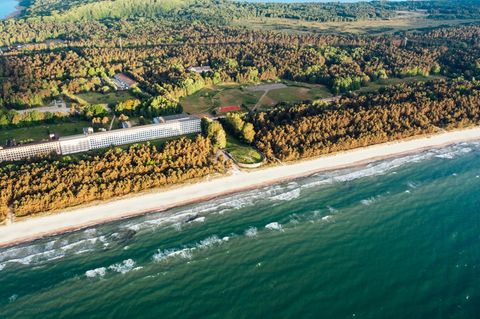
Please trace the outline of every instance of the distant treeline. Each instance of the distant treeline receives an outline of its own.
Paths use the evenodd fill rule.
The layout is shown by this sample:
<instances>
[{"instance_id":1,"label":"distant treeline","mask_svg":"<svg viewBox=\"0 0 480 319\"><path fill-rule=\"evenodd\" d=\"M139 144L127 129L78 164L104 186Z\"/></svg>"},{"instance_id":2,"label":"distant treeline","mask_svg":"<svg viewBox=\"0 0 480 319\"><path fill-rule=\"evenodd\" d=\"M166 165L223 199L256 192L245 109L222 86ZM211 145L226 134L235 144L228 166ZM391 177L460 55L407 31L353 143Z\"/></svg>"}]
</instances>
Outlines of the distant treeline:
<instances>
[{"instance_id":1,"label":"distant treeline","mask_svg":"<svg viewBox=\"0 0 480 319\"><path fill-rule=\"evenodd\" d=\"M73 1L53 0L48 1L38 0L31 0L25 15L31 17L43 16L65 21L114 19L125 18L154 17L175 20L198 21L225 24L234 19L257 18L280 18L321 22L334 21L349 21L379 19L388 19L396 16L398 11L413 10L422 10L432 19L456 19L477 18L480 12L478 2L471 0L443 1L415 1L391 2L379 1L352 3L314 3L268 3L241 1L219 0L123 0L107 1L77 0Z\"/></svg>"},{"instance_id":2,"label":"distant treeline","mask_svg":"<svg viewBox=\"0 0 480 319\"><path fill-rule=\"evenodd\" d=\"M246 120L252 122L257 133L253 144L271 159L275 158L286 161L315 156L410 137L420 134L437 132L441 129L451 129L480 124L480 81L455 80L451 81L421 82L385 88L378 93L358 94L344 97L331 105L300 104L276 109L269 112L252 114Z\"/></svg>"},{"instance_id":3,"label":"distant treeline","mask_svg":"<svg viewBox=\"0 0 480 319\"><path fill-rule=\"evenodd\" d=\"M217 160L215 151L210 139L198 136L194 139L184 138L168 142L159 149L150 145L135 145L126 150L115 148L98 155L85 155L80 158L64 157L60 159L45 159L34 162L28 161L24 164L11 164L0 168L0 223L4 219L9 209L18 217L31 215L41 212L65 208L87 203L96 200L102 200L137 192L151 188L171 185L215 173L223 173L231 164L220 156Z\"/></svg>"}]
</instances>

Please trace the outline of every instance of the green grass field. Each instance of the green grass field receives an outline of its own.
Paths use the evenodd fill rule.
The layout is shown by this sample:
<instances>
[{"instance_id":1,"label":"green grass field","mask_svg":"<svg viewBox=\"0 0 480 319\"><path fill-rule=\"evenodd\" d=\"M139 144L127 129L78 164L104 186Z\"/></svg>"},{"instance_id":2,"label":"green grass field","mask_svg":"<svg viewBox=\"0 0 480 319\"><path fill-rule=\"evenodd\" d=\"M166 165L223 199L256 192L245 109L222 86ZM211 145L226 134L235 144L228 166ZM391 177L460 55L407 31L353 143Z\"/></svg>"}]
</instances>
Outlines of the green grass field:
<instances>
[{"instance_id":1,"label":"green grass field","mask_svg":"<svg viewBox=\"0 0 480 319\"><path fill-rule=\"evenodd\" d=\"M285 81L284 83L289 86L287 88L272 90L267 93L266 97L272 100L276 104L280 102L298 102L308 100L312 101L332 96L332 94L328 88L322 85ZM262 101L261 106L272 106L268 102L268 100Z\"/></svg>"},{"instance_id":2,"label":"green grass field","mask_svg":"<svg viewBox=\"0 0 480 319\"><path fill-rule=\"evenodd\" d=\"M281 102L297 102L307 100L314 100L331 96L331 92L324 85L319 85L295 82L285 81L287 88L271 90L264 96L265 91L249 91L246 86L242 86L237 84L230 84L218 85L203 89L191 95L180 100L185 112L193 114L198 113L213 113L218 107L232 105L244 105L251 110L259 101L262 96L263 96L258 106L262 109L271 107Z\"/></svg>"},{"instance_id":3,"label":"green grass field","mask_svg":"<svg viewBox=\"0 0 480 319\"><path fill-rule=\"evenodd\" d=\"M31 127L17 128L9 128L0 130L0 145L4 145L7 139L15 138L17 142L28 139L32 139L37 142L48 139L50 133L56 133L61 137L70 135L81 134L84 127L91 126L91 123L86 121L76 121L74 122L68 122L56 124L44 124L36 126Z\"/></svg>"},{"instance_id":4,"label":"green grass field","mask_svg":"<svg viewBox=\"0 0 480 319\"><path fill-rule=\"evenodd\" d=\"M212 113L217 108L222 106L239 105L254 106L262 94L262 92L248 92L241 86L237 84L223 84L221 85L217 85L203 89L189 96L180 99L180 102L183 107L185 112L193 114L198 113Z\"/></svg>"},{"instance_id":5,"label":"green grass field","mask_svg":"<svg viewBox=\"0 0 480 319\"><path fill-rule=\"evenodd\" d=\"M77 96L91 104L106 104L112 106L119 102L134 98L128 91L114 91L116 92L105 93L89 92L85 93L77 94Z\"/></svg>"},{"instance_id":6,"label":"green grass field","mask_svg":"<svg viewBox=\"0 0 480 319\"><path fill-rule=\"evenodd\" d=\"M245 164L253 164L261 162L263 158L261 154L256 150L252 147L245 144L241 142L232 136L227 133L227 146L225 150L234 158L237 162Z\"/></svg>"}]
</instances>

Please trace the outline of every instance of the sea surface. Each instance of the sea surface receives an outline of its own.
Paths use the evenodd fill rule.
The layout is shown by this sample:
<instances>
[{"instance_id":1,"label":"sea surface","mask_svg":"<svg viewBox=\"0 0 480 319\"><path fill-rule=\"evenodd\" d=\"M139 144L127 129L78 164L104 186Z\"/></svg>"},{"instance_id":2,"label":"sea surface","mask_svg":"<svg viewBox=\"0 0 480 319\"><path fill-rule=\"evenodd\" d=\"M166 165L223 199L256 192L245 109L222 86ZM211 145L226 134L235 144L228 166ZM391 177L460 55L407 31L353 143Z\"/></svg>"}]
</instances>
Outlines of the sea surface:
<instances>
[{"instance_id":1,"label":"sea surface","mask_svg":"<svg viewBox=\"0 0 480 319\"><path fill-rule=\"evenodd\" d=\"M16 11L16 7L19 3L19 1L15 0L0 0L0 19L4 19L8 17L8 16Z\"/></svg>"},{"instance_id":2,"label":"sea surface","mask_svg":"<svg viewBox=\"0 0 480 319\"><path fill-rule=\"evenodd\" d=\"M364 167L314 175L310 177L171 210L49 238L0 251L0 318L303 318L480 318L480 143L467 143L399 158L376 162Z\"/></svg>"}]
</instances>

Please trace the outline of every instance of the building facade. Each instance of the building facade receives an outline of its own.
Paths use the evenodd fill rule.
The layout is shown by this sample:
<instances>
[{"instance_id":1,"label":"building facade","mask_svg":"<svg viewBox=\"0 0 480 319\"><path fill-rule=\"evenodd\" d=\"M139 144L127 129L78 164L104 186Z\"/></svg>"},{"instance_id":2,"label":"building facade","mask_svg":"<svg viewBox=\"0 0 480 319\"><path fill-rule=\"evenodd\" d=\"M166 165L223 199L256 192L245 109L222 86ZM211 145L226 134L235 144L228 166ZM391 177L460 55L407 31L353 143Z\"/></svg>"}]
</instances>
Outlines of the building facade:
<instances>
[{"instance_id":1,"label":"building facade","mask_svg":"<svg viewBox=\"0 0 480 319\"><path fill-rule=\"evenodd\" d=\"M14 161L47 154L54 152L58 154L65 155L77 153L114 146L122 145L189 134L197 133L201 132L201 119L189 116L184 116L171 120L167 120L162 123L129 128L104 132L100 132L84 135L78 135L61 138L57 141L26 145L8 148L0 150L0 161Z\"/></svg>"},{"instance_id":2,"label":"building facade","mask_svg":"<svg viewBox=\"0 0 480 319\"><path fill-rule=\"evenodd\" d=\"M33 157L50 154L52 153L61 154L61 149L59 141L54 141L50 142L18 146L2 149L0 151L0 162L7 161L15 161L27 158Z\"/></svg>"}]
</instances>

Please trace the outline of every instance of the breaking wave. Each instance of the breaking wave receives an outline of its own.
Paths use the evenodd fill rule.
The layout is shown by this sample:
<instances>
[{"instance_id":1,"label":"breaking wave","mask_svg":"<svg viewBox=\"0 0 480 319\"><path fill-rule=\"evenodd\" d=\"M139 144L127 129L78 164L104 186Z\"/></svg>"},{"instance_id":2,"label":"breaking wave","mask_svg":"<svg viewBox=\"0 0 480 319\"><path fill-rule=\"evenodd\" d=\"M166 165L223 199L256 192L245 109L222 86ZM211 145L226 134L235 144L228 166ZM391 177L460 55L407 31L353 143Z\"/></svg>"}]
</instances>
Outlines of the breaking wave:
<instances>
[{"instance_id":1,"label":"breaking wave","mask_svg":"<svg viewBox=\"0 0 480 319\"><path fill-rule=\"evenodd\" d=\"M331 215L327 215L325 216L324 216L320 219L323 221L329 221L333 219L333 216Z\"/></svg>"},{"instance_id":2,"label":"breaking wave","mask_svg":"<svg viewBox=\"0 0 480 319\"><path fill-rule=\"evenodd\" d=\"M51 239L47 241L33 242L25 245L8 248L0 252L0 271L10 264L31 265L36 265L46 263L55 260L61 259L67 256L78 255L84 253L106 248L110 244L105 236L101 236L90 238L83 237L94 234L93 230L76 233L63 235L65 239L61 240L57 238Z\"/></svg>"},{"instance_id":3,"label":"breaking wave","mask_svg":"<svg viewBox=\"0 0 480 319\"><path fill-rule=\"evenodd\" d=\"M138 269L140 268L135 268L136 264L134 260L130 259L128 259L121 262L122 263L117 263L109 266L108 269L119 273L124 274L131 271L131 270Z\"/></svg>"},{"instance_id":4,"label":"breaking wave","mask_svg":"<svg viewBox=\"0 0 480 319\"><path fill-rule=\"evenodd\" d=\"M153 261L158 262L162 262L177 258L178 259L192 259L194 251L201 249L205 249L214 246L219 245L229 240L231 238L227 236L221 238L216 235L211 236L206 238L191 246L188 246L177 249L165 249L163 250L159 249L152 257Z\"/></svg>"},{"instance_id":5,"label":"breaking wave","mask_svg":"<svg viewBox=\"0 0 480 319\"><path fill-rule=\"evenodd\" d=\"M85 275L90 278L103 277L105 276L107 269L104 267L99 267L101 268L92 269L94 270L89 270L85 272Z\"/></svg>"},{"instance_id":6,"label":"breaking wave","mask_svg":"<svg viewBox=\"0 0 480 319\"><path fill-rule=\"evenodd\" d=\"M378 197L372 197L365 199L361 200L361 203L366 206L367 206L371 205L377 201Z\"/></svg>"},{"instance_id":7,"label":"breaking wave","mask_svg":"<svg viewBox=\"0 0 480 319\"><path fill-rule=\"evenodd\" d=\"M245 236L249 237L253 237L257 236L258 231L256 227L250 227L244 232Z\"/></svg>"},{"instance_id":8,"label":"breaking wave","mask_svg":"<svg viewBox=\"0 0 480 319\"><path fill-rule=\"evenodd\" d=\"M283 226L277 222L273 222L268 224L264 227L267 229L271 230L284 231Z\"/></svg>"},{"instance_id":9,"label":"breaking wave","mask_svg":"<svg viewBox=\"0 0 480 319\"><path fill-rule=\"evenodd\" d=\"M269 199L273 201L289 201L297 198L300 197L301 193L301 192L300 188L298 188L293 190L270 197Z\"/></svg>"},{"instance_id":10,"label":"breaking wave","mask_svg":"<svg viewBox=\"0 0 480 319\"><path fill-rule=\"evenodd\" d=\"M155 262L159 262L167 260L172 258L191 259L192 257L192 249L190 248L183 248L185 249L173 250L175 249L167 250L159 250L154 254L152 258Z\"/></svg>"}]
</instances>

